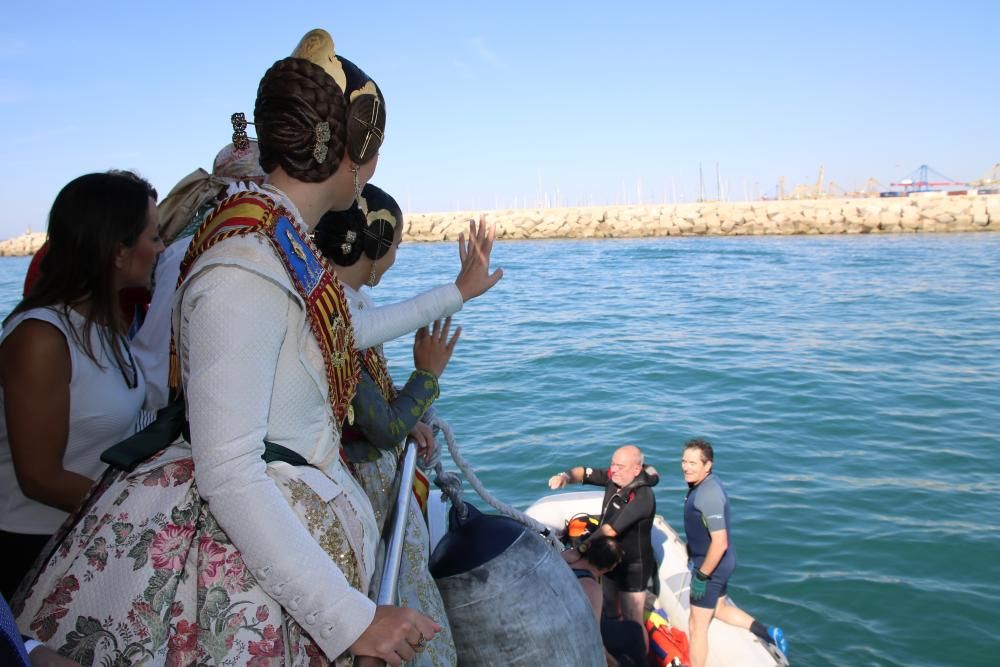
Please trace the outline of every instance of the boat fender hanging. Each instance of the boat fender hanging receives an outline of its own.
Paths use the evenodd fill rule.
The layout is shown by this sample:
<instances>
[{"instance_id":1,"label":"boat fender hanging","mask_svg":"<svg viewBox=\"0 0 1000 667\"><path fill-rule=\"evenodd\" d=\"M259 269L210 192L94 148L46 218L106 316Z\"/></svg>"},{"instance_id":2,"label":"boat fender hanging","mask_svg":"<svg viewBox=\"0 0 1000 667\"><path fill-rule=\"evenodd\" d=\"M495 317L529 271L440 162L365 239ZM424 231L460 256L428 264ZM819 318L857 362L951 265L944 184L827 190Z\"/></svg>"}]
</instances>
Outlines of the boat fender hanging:
<instances>
[{"instance_id":1,"label":"boat fender hanging","mask_svg":"<svg viewBox=\"0 0 1000 667\"><path fill-rule=\"evenodd\" d=\"M449 513L449 530L435 548L430 560L430 571L441 593L462 667L483 667L502 664L506 667L533 667L540 665L555 667L604 667L605 661L599 631L589 601L568 565L542 537L511 518L485 514L464 502L465 518L453 507Z\"/></svg>"}]
</instances>

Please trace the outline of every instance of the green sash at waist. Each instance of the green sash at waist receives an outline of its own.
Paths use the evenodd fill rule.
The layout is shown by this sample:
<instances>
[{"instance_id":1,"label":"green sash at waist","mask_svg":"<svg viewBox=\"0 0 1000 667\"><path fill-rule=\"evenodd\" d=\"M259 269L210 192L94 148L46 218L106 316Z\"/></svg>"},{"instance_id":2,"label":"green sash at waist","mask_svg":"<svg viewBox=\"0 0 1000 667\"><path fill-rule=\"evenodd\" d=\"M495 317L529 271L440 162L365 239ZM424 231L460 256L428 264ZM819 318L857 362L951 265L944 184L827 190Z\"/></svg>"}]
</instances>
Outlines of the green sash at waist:
<instances>
[{"instance_id":1,"label":"green sash at waist","mask_svg":"<svg viewBox=\"0 0 1000 667\"><path fill-rule=\"evenodd\" d=\"M141 431L110 447L102 453L101 460L110 466L130 473L141 463L149 459L165 449L183 433L189 441L183 398L177 398L158 412L157 417L151 424ZM308 461L299 453L275 443L264 441L265 450L261 457L267 463L280 461L295 466L304 466L309 465Z\"/></svg>"}]
</instances>

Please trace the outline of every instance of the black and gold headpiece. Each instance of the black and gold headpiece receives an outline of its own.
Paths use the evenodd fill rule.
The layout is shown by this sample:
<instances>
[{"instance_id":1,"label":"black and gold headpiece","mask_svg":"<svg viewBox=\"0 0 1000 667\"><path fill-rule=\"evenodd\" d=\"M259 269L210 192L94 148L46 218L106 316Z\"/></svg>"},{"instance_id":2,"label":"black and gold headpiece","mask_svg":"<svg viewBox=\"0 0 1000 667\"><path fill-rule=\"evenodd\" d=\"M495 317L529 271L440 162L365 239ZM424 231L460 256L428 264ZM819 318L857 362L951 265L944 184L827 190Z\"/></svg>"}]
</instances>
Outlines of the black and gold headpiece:
<instances>
[{"instance_id":1,"label":"black and gold headpiece","mask_svg":"<svg viewBox=\"0 0 1000 667\"><path fill-rule=\"evenodd\" d=\"M357 165L365 164L376 156L383 140L386 119L384 99L376 83L352 62L336 54L333 39L324 29L314 29L305 35L292 53L292 57L303 58L323 68L331 77L343 93L348 104L346 139L348 155Z\"/></svg>"},{"instance_id":2,"label":"black and gold headpiece","mask_svg":"<svg viewBox=\"0 0 1000 667\"><path fill-rule=\"evenodd\" d=\"M368 239L365 244L366 255L373 259L377 259L386 254L396 240L397 226L401 224L401 211L394 199L378 187L368 183L364 188L359 203L360 210L366 219L362 232Z\"/></svg>"}]
</instances>

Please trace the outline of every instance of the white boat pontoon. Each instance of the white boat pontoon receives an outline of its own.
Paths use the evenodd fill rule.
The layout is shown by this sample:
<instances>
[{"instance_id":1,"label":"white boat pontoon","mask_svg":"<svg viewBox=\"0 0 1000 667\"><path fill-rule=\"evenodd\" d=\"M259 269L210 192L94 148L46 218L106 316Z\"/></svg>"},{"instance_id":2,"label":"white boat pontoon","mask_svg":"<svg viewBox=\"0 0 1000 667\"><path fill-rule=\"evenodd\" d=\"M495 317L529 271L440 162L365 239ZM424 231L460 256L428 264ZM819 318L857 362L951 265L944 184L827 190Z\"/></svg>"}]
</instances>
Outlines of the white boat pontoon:
<instances>
[{"instance_id":1,"label":"white boat pontoon","mask_svg":"<svg viewBox=\"0 0 1000 667\"><path fill-rule=\"evenodd\" d=\"M659 595L654 606L666 612L672 625L686 632L688 627L690 573L687 567L687 556L685 544L660 514L655 519L652 534L653 546L659 566ZM765 643L749 632L714 620L709 628L709 646L708 667L782 667L789 664L773 645ZM560 493L545 496L530 506L524 513L560 534L570 517L582 513L600 515L603 490Z\"/></svg>"}]
</instances>

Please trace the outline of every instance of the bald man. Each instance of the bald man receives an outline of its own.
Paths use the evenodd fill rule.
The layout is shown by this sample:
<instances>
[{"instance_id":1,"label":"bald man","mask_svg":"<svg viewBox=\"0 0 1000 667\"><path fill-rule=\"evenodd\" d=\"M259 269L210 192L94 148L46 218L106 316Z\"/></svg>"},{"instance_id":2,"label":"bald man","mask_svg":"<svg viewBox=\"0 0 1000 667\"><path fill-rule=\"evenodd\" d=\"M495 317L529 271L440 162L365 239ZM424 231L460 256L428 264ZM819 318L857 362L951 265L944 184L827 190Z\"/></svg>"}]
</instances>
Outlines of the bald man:
<instances>
[{"instance_id":1,"label":"bald man","mask_svg":"<svg viewBox=\"0 0 1000 667\"><path fill-rule=\"evenodd\" d=\"M580 483L606 487L599 527L576 548L584 554L589 546L589 541L600 536L614 537L625 554L619 565L606 576L618 592L618 605L623 618L642 624L646 592L654 583L657 567L651 541L651 530L656 510L656 503L652 488L660 480L652 466L645 466L642 451L634 445L627 445L615 450L608 469L597 469L586 467L575 467L551 477L548 484L551 489L560 489L571 483Z\"/></svg>"}]
</instances>

